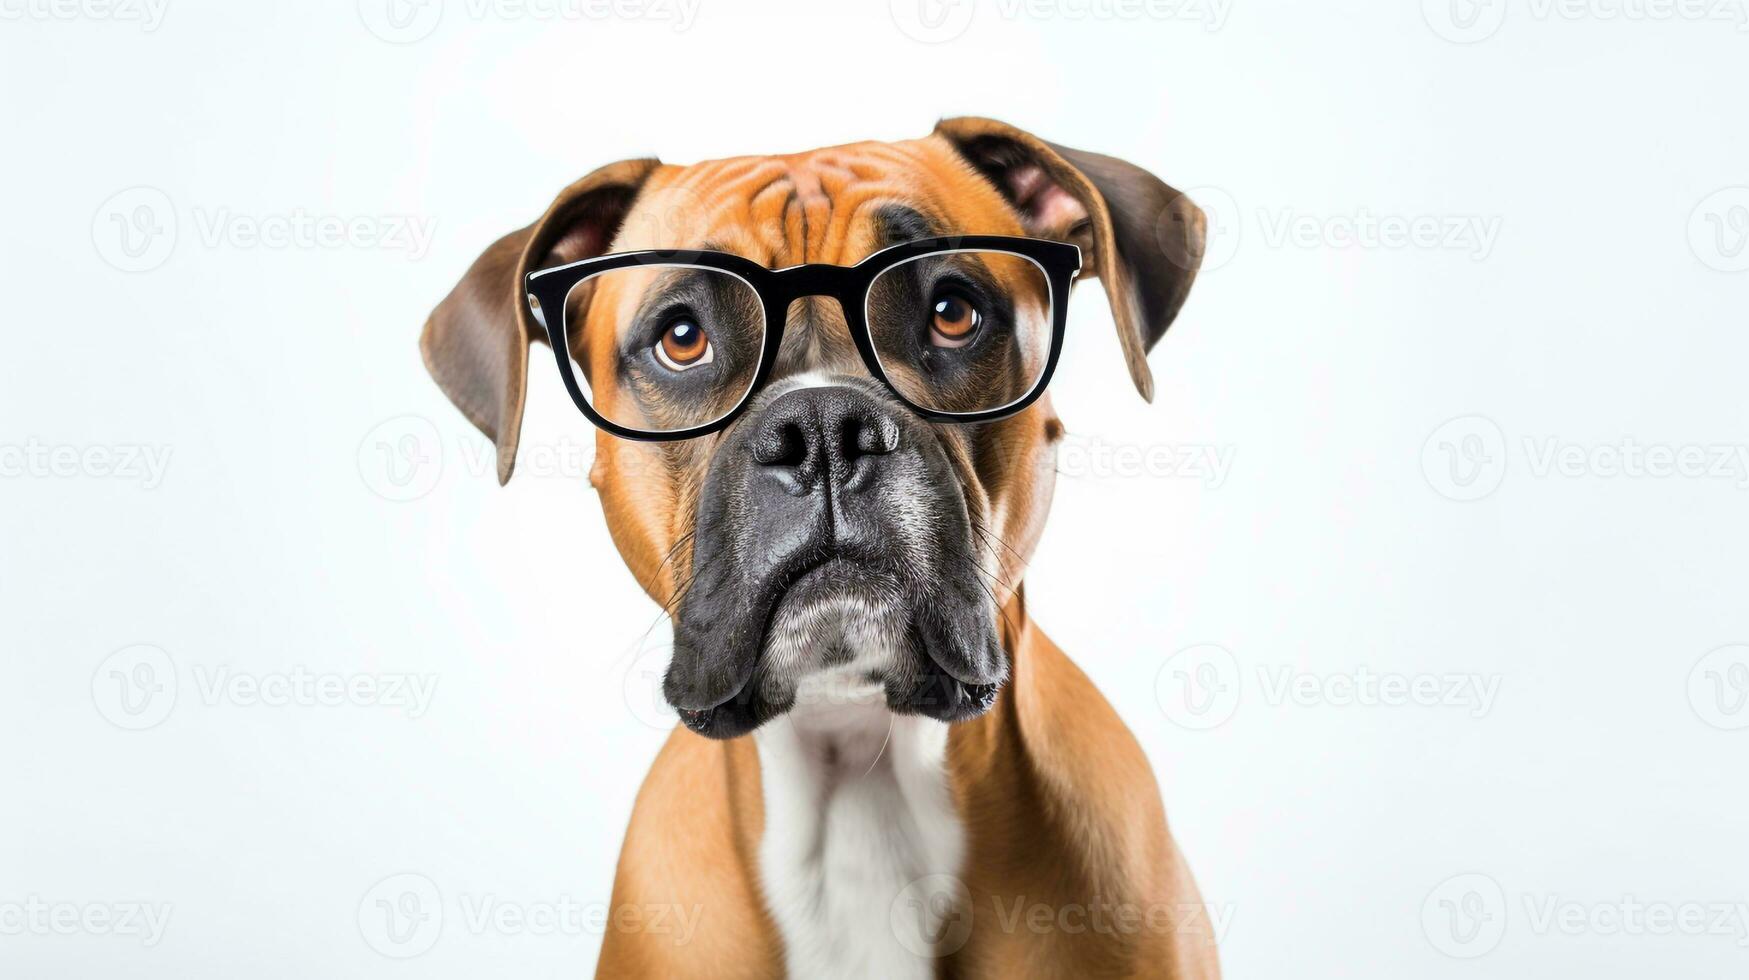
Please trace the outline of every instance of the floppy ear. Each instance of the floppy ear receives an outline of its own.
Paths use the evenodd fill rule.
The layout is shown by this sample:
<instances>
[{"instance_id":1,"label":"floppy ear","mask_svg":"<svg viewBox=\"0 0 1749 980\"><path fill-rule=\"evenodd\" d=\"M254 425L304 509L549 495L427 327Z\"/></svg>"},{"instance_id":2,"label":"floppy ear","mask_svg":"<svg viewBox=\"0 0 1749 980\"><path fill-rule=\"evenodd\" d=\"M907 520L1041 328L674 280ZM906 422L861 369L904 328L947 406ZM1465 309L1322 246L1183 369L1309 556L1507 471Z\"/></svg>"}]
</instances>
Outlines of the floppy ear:
<instances>
[{"instance_id":1,"label":"floppy ear","mask_svg":"<svg viewBox=\"0 0 1749 980\"><path fill-rule=\"evenodd\" d=\"M500 238L482 254L426 321L419 344L425 365L442 390L474 425L495 442L499 483L507 482L513 470L525 399L528 349L532 340L546 340L545 331L534 321L524 293L523 277L530 272L602 254L608 248L645 179L661 164L655 159L616 162L593 172L563 190L538 222Z\"/></svg>"},{"instance_id":2,"label":"floppy ear","mask_svg":"<svg viewBox=\"0 0 1749 980\"><path fill-rule=\"evenodd\" d=\"M949 141L971 165L991 180L1018 211L1030 235L1073 243L1083 249L1083 275L1096 275L1104 285L1132 378L1142 397L1152 401L1153 383L1145 356L1170 325L1185 300L1203 256L1206 224L1203 213L1186 197L1141 168L1115 158L1052 144L1004 123L974 116L939 121L934 132Z\"/></svg>"}]
</instances>

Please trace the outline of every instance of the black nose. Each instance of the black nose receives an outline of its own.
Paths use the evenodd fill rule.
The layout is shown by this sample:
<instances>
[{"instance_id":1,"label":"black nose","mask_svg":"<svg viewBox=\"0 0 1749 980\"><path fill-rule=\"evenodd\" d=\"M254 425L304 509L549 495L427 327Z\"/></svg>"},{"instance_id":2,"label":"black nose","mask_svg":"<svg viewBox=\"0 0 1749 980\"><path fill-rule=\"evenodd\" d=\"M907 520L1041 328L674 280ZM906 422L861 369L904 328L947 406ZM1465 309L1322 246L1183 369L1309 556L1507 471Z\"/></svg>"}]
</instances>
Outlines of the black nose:
<instances>
[{"instance_id":1,"label":"black nose","mask_svg":"<svg viewBox=\"0 0 1749 980\"><path fill-rule=\"evenodd\" d=\"M899 447L901 427L889 409L869 394L846 385L803 388L780 395L763 409L749 443L754 460L801 493L824 484L854 490L866 485L880 457L893 453Z\"/></svg>"}]
</instances>

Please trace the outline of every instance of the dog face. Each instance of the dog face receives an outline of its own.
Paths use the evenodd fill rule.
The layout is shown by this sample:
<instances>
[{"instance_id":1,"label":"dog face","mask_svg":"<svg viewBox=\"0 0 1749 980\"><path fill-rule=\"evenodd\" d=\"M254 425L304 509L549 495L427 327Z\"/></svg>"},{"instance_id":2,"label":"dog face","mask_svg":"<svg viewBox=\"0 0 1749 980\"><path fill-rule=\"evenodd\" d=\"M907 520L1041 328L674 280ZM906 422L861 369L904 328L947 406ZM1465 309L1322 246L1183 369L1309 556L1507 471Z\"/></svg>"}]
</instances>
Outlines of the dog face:
<instances>
[{"instance_id":1,"label":"dog face","mask_svg":"<svg viewBox=\"0 0 1749 980\"><path fill-rule=\"evenodd\" d=\"M990 707L1009 668L998 618L1012 601L1049 509L1060 424L1047 396L1005 419L975 424L926 423L868 374L837 301L817 296L795 301L786 312L782 343L766 384L723 431L680 442L634 442L599 432L592 478L620 553L644 589L673 614L675 643L663 691L689 729L713 737L739 736L827 684L883 697L892 710L960 721ZM494 244L430 318L422 343L427 365L445 391L497 443L501 480L509 477L519 429L529 339L540 336L521 295L523 274L611 251L699 248L732 253L772 269L811 263L849 266L896 242L951 235L1014 235L1073 242L1082 248L1084 271L1104 281L1135 383L1146 398L1152 391L1144 356L1182 305L1202 252L1203 218L1193 204L1147 173L1122 161L1054 146L992 120L958 119L920 140L672 166L642 159L604 167L565 190L540 221ZM733 301L680 276L649 270L592 281L569 298L566 320L571 358L582 376L608 377L628 350L673 372L731 353ZM952 295L910 310L919 341L952 348L987 307L1013 331L1049 329L1049 300L1019 261L989 264L976 303ZM592 404L606 416L664 411L658 395L597 383ZM651 339L639 313L653 308L686 312Z\"/></svg>"}]
</instances>

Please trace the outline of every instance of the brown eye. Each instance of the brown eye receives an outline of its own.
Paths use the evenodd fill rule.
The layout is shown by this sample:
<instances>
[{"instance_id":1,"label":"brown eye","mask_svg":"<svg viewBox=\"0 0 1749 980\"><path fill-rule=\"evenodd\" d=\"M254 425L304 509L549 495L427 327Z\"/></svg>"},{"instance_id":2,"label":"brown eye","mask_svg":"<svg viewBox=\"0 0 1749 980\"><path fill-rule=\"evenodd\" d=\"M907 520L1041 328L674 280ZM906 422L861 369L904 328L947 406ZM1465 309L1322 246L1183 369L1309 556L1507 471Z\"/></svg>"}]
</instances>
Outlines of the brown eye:
<instances>
[{"instance_id":1,"label":"brown eye","mask_svg":"<svg viewBox=\"0 0 1749 980\"><path fill-rule=\"evenodd\" d=\"M957 292L940 293L933 303L929 339L932 344L939 347L956 348L965 346L974 338L981 321L980 314L970 301Z\"/></svg>"},{"instance_id":2,"label":"brown eye","mask_svg":"<svg viewBox=\"0 0 1749 980\"><path fill-rule=\"evenodd\" d=\"M695 321L685 316L668 322L655 348L657 358L664 366L672 370L681 371L710 362L715 356L708 337Z\"/></svg>"}]
</instances>

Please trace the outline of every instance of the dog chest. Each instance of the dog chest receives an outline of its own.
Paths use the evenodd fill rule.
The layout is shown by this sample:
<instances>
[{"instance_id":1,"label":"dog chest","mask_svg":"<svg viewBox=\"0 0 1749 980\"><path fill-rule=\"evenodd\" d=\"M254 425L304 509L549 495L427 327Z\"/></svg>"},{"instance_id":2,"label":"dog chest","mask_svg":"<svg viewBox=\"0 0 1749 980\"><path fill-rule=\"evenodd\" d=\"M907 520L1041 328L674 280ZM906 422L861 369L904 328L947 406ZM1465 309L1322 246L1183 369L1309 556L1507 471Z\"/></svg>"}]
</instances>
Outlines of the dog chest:
<instances>
[{"instance_id":1,"label":"dog chest","mask_svg":"<svg viewBox=\"0 0 1749 980\"><path fill-rule=\"evenodd\" d=\"M767 903L784 941L788 972L795 977L833 976L932 977L935 969L934 944L953 915L954 891L964 849L962 830L944 768L948 725L924 717L891 715L877 697L865 703L832 700L802 707L756 731L765 806L765 827L760 849L760 874Z\"/></svg>"}]
</instances>

